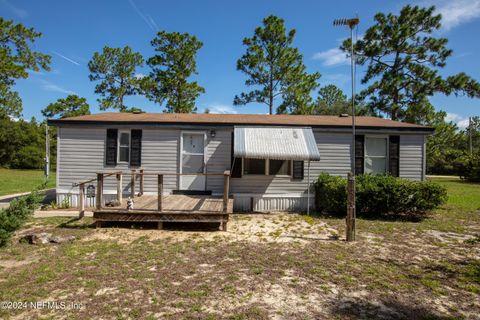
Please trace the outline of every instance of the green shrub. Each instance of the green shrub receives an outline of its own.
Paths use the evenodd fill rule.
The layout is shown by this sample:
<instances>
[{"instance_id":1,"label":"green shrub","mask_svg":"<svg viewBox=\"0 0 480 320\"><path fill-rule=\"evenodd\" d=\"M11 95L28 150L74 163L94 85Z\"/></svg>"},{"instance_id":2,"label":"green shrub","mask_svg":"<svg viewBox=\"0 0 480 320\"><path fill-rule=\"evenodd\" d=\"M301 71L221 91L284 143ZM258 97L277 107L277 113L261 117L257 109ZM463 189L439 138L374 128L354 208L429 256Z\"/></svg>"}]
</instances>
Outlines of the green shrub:
<instances>
[{"instance_id":1,"label":"green shrub","mask_svg":"<svg viewBox=\"0 0 480 320\"><path fill-rule=\"evenodd\" d=\"M0 248L6 245L15 231L23 225L28 218L38 206L40 202L41 197L38 191L35 191L30 194L16 199L11 202L8 208L0 210Z\"/></svg>"},{"instance_id":2,"label":"green shrub","mask_svg":"<svg viewBox=\"0 0 480 320\"><path fill-rule=\"evenodd\" d=\"M318 211L323 212L337 213L346 211L346 202L347 198L346 189L347 184L346 179L336 176L332 176L325 173L321 173L318 178L315 184L315 195L316 193L315 201L316 207Z\"/></svg>"},{"instance_id":3,"label":"green shrub","mask_svg":"<svg viewBox=\"0 0 480 320\"><path fill-rule=\"evenodd\" d=\"M471 182L480 182L480 154L475 154L471 155L467 155L462 157L457 160L456 165L459 174L461 178Z\"/></svg>"},{"instance_id":4,"label":"green shrub","mask_svg":"<svg viewBox=\"0 0 480 320\"><path fill-rule=\"evenodd\" d=\"M366 174L357 176L356 181L356 204L357 212L366 216L374 217L379 215L390 214L415 214L424 213L441 205L446 201L446 188L432 182L420 182L412 181L387 175L376 175ZM347 192L346 190L347 180L343 178L332 176L322 173L315 184L316 196L316 206L318 211L340 214L346 214L346 206Z\"/></svg>"}]
</instances>

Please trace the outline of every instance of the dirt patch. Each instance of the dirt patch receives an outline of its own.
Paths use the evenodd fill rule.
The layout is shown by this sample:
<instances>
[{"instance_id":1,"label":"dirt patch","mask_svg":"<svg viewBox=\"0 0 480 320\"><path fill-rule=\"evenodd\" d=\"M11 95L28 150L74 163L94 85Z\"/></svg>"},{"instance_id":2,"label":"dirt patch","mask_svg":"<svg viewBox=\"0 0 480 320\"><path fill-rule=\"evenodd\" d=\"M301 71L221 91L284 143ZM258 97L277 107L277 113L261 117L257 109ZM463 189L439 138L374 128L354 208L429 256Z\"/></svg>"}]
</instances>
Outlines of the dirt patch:
<instances>
[{"instance_id":1,"label":"dirt patch","mask_svg":"<svg viewBox=\"0 0 480 320\"><path fill-rule=\"evenodd\" d=\"M151 240L162 240L166 239L174 241L183 241L187 240L202 241L237 241L277 243L290 242L304 243L319 240L327 240L340 239L337 230L331 227L327 223L315 218L297 214L279 213L272 213L270 214L237 214L231 215L228 225L228 232L222 232L202 231L150 230L146 230L118 228L108 228L98 229L90 235L84 238L83 241L100 240L114 240L120 243L130 243L141 238L145 237Z\"/></svg>"}]
</instances>

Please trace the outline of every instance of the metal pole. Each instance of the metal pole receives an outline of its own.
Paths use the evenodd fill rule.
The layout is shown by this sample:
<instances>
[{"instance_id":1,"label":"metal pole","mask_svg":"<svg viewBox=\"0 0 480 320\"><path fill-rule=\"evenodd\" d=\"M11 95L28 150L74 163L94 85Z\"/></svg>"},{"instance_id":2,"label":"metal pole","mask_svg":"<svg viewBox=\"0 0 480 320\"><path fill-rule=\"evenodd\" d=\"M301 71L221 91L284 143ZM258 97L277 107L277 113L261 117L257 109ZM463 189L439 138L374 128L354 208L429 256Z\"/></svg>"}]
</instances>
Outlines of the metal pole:
<instances>
[{"instance_id":1,"label":"metal pole","mask_svg":"<svg viewBox=\"0 0 480 320\"><path fill-rule=\"evenodd\" d=\"M49 134L48 125L46 121L45 126L45 153L46 151L45 160L45 175L46 181L49 177L50 165L50 151Z\"/></svg>"},{"instance_id":2,"label":"metal pole","mask_svg":"<svg viewBox=\"0 0 480 320\"><path fill-rule=\"evenodd\" d=\"M355 178L356 174L355 169L355 156L356 152L355 147L355 135L356 137L355 118L355 63L354 50L353 33L354 25L350 25L351 47L351 66L352 88L352 134L352 153L351 157L352 185L352 220L352 239L354 242L355 238L356 228L355 224L356 216L356 183Z\"/></svg>"},{"instance_id":3,"label":"metal pole","mask_svg":"<svg viewBox=\"0 0 480 320\"><path fill-rule=\"evenodd\" d=\"M308 160L307 177L308 182L307 193L307 214L309 217L310 209L310 160Z\"/></svg>"}]
</instances>

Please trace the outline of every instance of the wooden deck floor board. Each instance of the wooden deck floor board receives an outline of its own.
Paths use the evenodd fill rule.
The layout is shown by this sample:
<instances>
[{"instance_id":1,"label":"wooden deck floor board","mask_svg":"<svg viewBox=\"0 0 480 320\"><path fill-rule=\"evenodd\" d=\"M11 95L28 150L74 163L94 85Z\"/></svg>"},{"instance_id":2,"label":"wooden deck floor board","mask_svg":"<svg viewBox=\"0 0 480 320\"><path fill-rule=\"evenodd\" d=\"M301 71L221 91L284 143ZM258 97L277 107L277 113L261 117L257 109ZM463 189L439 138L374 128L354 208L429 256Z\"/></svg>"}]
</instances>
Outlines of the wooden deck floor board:
<instances>
[{"instance_id":1,"label":"wooden deck floor board","mask_svg":"<svg viewBox=\"0 0 480 320\"><path fill-rule=\"evenodd\" d=\"M223 197L205 196L179 195L169 195L163 197L163 212L199 213L206 212L211 213L216 212L221 213L223 210ZM144 196L134 198L134 210L148 210L157 211L157 196L142 195ZM101 210L114 209L126 209L127 205L127 199L124 199L121 205L116 207L105 208ZM227 213L232 213L233 209L233 199L229 199L229 204Z\"/></svg>"}]
</instances>

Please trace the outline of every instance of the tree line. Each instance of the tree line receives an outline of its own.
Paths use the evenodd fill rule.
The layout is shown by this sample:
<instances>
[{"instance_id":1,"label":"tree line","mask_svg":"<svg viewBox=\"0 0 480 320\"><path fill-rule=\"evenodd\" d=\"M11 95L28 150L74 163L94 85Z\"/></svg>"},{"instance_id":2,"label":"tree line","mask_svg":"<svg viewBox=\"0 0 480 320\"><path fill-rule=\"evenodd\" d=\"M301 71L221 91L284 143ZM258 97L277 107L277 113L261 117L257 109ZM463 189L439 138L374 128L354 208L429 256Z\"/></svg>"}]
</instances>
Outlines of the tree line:
<instances>
[{"instance_id":1,"label":"tree line","mask_svg":"<svg viewBox=\"0 0 480 320\"><path fill-rule=\"evenodd\" d=\"M445 120L447 114L435 110L429 99L435 94L462 95L477 99L480 95L480 83L463 72L443 78L440 73L453 53L447 46L448 39L437 36L441 25L441 15L436 15L434 6L426 8L407 5L397 14L377 13L374 18L374 23L354 45L356 63L364 67L365 71L361 79L364 88L356 99L356 114L391 118L397 120L433 126L438 132L428 140L428 171L440 173L455 172L452 164L469 154L468 143L471 132L474 140L474 154L478 153L478 125L462 131L452 123ZM104 47L100 52L95 52L88 64L90 81L96 82L95 93L99 95L98 103L101 110L113 109L122 112L142 111L137 106L127 106L125 99L130 96L141 95L163 107L164 112L181 113L197 113L196 100L206 90L191 78L198 73L196 59L198 52L204 44L194 36L187 33L159 31L151 42L155 54L147 59L128 46L121 48ZM287 28L282 18L271 15L262 20L262 24L255 29L252 36L242 39L246 51L237 61L236 69L245 75L245 89L233 98L233 104L238 106L253 103L265 105L270 113L324 115L351 114L351 101L341 89L332 84L320 85L321 74L317 72L308 73L300 50L294 46L296 30ZM27 78L30 71L49 70L51 56L32 50L32 45L42 34L33 29L0 18L0 66L2 73L0 80L0 114L3 129L9 126L19 131L24 126L38 127L32 133L41 131L41 125L35 121L13 121L12 117L20 117L22 112L21 98L13 88L17 79ZM51 103L42 110L42 115L47 118L76 116L90 113L90 107L85 99L76 95L70 95ZM339 48L349 56L350 39L346 39ZM0 166L12 166L11 161L0 157ZM137 71L146 65L150 68L145 76ZM1 150L0 155L11 151Z\"/></svg>"}]
</instances>

